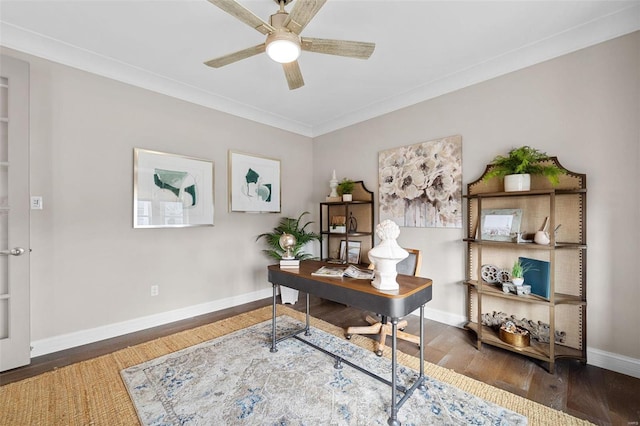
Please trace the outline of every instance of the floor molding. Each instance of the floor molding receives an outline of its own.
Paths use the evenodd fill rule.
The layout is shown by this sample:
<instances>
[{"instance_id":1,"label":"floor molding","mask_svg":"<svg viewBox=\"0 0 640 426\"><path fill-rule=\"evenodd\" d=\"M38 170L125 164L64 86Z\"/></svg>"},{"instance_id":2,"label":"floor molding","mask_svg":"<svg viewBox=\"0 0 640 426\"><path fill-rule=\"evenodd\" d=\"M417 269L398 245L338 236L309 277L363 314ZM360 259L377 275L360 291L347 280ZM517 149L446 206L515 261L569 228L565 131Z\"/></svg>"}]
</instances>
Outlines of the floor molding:
<instances>
[{"instance_id":1,"label":"floor molding","mask_svg":"<svg viewBox=\"0 0 640 426\"><path fill-rule=\"evenodd\" d=\"M112 338L162 325L229 308L270 297L273 295L271 287L258 291L174 310L112 324L84 330L34 341L32 342L31 358Z\"/></svg>"},{"instance_id":2,"label":"floor molding","mask_svg":"<svg viewBox=\"0 0 640 426\"><path fill-rule=\"evenodd\" d=\"M587 356L588 364L638 378L640 378L640 360L625 356L588 347L587 350Z\"/></svg>"},{"instance_id":3,"label":"floor molding","mask_svg":"<svg viewBox=\"0 0 640 426\"><path fill-rule=\"evenodd\" d=\"M594 348L587 347L587 362L588 364L630 376L640 378L640 360L633 358L609 352L604 351ZM425 308L425 318L456 327L463 328L467 321L466 317L445 312L433 309ZM416 311L411 314L419 315L419 311Z\"/></svg>"},{"instance_id":4,"label":"floor molding","mask_svg":"<svg viewBox=\"0 0 640 426\"><path fill-rule=\"evenodd\" d=\"M424 317L428 319L442 323L460 328L464 328L464 326L467 322L467 317L439 310L429 308L425 307ZM412 313L418 315L419 315L419 310Z\"/></svg>"},{"instance_id":5,"label":"floor molding","mask_svg":"<svg viewBox=\"0 0 640 426\"><path fill-rule=\"evenodd\" d=\"M272 296L272 289L268 288L254 292L179 309L76 332L39 340L32 342L31 358L76 347L178 321L267 298ZM588 364L634 377L640 378L640 360L633 358L593 348L587 348L587 354ZM425 308L425 318L452 326L463 328L466 321L466 317L434 309ZM419 315L419 310L411 314Z\"/></svg>"}]
</instances>

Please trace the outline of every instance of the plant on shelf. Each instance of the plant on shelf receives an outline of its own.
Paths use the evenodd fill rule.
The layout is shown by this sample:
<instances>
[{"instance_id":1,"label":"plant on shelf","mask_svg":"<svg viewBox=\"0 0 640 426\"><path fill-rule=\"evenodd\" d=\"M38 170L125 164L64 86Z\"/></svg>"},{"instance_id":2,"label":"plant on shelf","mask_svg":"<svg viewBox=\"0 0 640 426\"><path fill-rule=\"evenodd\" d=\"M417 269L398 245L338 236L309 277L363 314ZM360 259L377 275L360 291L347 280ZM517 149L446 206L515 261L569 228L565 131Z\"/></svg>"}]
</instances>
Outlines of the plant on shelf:
<instances>
[{"instance_id":1,"label":"plant on shelf","mask_svg":"<svg viewBox=\"0 0 640 426\"><path fill-rule=\"evenodd\" d=\"M346 178L342 178L344 179L338 183L337 190L338 194L343 197L343 201L352 201L352 194L354 190L355 186L355 182L353 180Z\"/></svg>"},{"instance_id":2,"label":"plant on shelf","mask_svg":"<svg viewBox=\"0 0 640 426\"><path fill-rule=\"evenodd\" d=\"M280 237L284 234L290 234L294 236L296 240L296 244L293 248L293 254L295 259L304 260L315 258L312 254L303 252L302 249L306 244L312 241L320 241L320 235L306 230L307 227L314 222L309 221L301 225L302 217L310 213L305 211L297 219L286 217L281 218L279 224L270 232L261 234L256 237L256 241L264 239L270 248L262 250L267 256L277 260L281 260L285 250L280 245Z\"/></svg>"},{"instance_id":3,"label":"plant on shelf","mask_svg":"<svg viewBox=\"0 0 640 426\"><path fill-rule=\"evenodd\" d=\"M567 172L553 163L544 163L551 159L547 154L536 149L526 146L512 149L507 156L497 155L490 164L492 167L483 179L489 179L495 177L505 177L505 192L530 190L530 175L544 175L555 187L559 182L559 176Z\"/></svg>"},{"instance_id":4,"label":"plant on shelf","mask_svg":"<svg viewBox=\"0 0 640 426\"><path fill-rule=\"evenodd\" d=\"M518 258L514 263L512 267L511 274L511 281L516 285L522 285L524 282L524 274L531 269L531 268L522 264Z\"/></svg>"}]
</instances>

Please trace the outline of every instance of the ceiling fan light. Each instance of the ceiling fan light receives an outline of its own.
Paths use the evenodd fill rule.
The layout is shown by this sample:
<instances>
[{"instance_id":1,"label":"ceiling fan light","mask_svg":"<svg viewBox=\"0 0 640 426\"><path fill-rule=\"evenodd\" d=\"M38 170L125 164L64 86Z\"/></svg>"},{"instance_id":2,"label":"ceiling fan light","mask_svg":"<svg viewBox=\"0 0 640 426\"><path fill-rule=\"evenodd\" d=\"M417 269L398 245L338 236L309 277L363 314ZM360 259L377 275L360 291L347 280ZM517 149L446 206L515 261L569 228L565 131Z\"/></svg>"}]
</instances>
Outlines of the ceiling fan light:
<instances>
[{"instance_id":1,"label":"ceiling fan light","mask_svg":"<svg viewBox=\"0 0 640 426\"><path fill-rule=\"evenodd\" d=\"M293 33L282 31L277 31L267 36L266 47L266 54L273 60L280 63L289 63L295 61L299 56L301 52L299 37Z\"/></svg>"}]
</instances>

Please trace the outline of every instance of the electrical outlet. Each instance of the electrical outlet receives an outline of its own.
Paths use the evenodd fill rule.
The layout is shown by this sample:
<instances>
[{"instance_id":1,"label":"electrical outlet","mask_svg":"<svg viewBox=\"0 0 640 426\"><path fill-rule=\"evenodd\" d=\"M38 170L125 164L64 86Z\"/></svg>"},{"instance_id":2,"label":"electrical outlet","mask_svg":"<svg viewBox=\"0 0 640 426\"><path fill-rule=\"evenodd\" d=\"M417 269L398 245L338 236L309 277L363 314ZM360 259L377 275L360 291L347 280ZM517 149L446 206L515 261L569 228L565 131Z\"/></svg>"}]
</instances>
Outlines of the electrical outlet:
<instances>
[{"instance_id":1,"label":"electrical outlet","mask_svg":"<svg viewBox=\"0 0 640 426\"><path fill-rule=\"evenodd\" d=\"M151 288L151 296L158 296L159 292L159 286L157 285L152 285Z\"/></svg>"},{"instance_id":2,"label":"electrical outlet","mask_svg":"<svg viewBox=\"0 0 640 426\"><path fill-rule=\"evenodd\" d=\"M43 208L43 201L41 196L31 196L30 199L30 204L31 210L42 210Z\"/></svg>"}]
</instances>

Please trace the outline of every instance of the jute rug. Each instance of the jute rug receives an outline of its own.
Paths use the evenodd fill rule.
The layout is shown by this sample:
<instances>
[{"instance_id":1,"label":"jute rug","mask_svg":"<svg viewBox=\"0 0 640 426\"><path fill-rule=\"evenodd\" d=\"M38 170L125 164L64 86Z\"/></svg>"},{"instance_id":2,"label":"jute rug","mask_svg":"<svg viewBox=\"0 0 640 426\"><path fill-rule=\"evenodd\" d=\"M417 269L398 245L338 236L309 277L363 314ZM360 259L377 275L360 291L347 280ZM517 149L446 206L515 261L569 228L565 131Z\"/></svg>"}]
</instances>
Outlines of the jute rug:
<instances>
[{"instance_id":1,"label":"jute rug","mask_svg":"<svg viewBox=\"0 0 640 426\"><path fill-rule=\"evenodd\" d=\"M120 375L122 370L162 356L262 322L271 318L271 306L260 309L125 349L103 356L62 368L25 380L0 387L0 425L135 425L139 423L136 411ZM526 416L529 425L585 425L589 423L569 415L483 383L430 363L425 363L425 374L485 400ZM344 335L342 329L312 317L311 326L338 336ZM419 369L419 359L400 353L398 357L399 363L415 370ZM278 314L304 321L304 314L288 307L279 305ZM351 341L368 350L373 350L373 341L365 337L354 335Z\"/></svg>"},{"instance_id":2,"label":"jute rug","mask_svg":"<svg viewBox=\"0 0 640 426\"><path fill-rule=\"evenodd\" d=\"M277 354L271 352L271 320L255 325L124 370L122 375L144 426L187 425L191 426L232 425L244 426L287 425L386 426L390 417L391 388L348 364L358 365L387 381L391 381L391 366L388 359L378 357L373 353L342 338L312 327L310 335L301 334L296 338L279 342ZM527 424L526 417L426 376L423 389L418 388L400 409L397 418L405 426L428 425L450 425L455 426L478 425L523 426ZM278 336L288 335L304 328L304 323L284 315L278 318ZM410 387L419 378L416 371L400 365L397 372L398 383ZM340 361L311 346L307 342L339 356Z\"/></svg>"}]
</instances>

